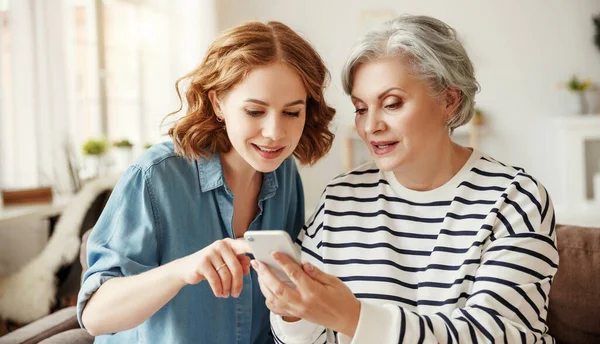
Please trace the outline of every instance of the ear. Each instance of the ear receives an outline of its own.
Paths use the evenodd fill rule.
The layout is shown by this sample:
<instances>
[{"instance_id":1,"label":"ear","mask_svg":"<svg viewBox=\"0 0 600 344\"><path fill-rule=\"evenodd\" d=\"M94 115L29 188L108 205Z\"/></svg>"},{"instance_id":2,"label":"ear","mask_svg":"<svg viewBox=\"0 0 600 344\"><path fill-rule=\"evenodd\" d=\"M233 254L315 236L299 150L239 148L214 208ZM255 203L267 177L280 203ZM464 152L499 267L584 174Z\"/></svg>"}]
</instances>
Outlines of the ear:
<instances>
[{"instance_id":1,"label":"ear","mask_svg":"<svg viewBox=\"0 0 600 344\"><path fill-rule=\"evenodd\" d=\"M211 89L208 93L208 97L210 101L213 108L213 110L217 117L222 118L221 112L221 106L217 97L216 91L212 90Z\"/></svg>"},{"instance_id":2,"label":"ear","mask_svg":"<svg viewBox=\"0 0 600 344\"><path fill-rule=\"evenodd\" d=\"M460 99L461 101L462 94L458 88L452 86L446 87L444 102L445 100L446 119L446 123L450 121L454 116L460 104Z\"/></svg>"}]
</instances>

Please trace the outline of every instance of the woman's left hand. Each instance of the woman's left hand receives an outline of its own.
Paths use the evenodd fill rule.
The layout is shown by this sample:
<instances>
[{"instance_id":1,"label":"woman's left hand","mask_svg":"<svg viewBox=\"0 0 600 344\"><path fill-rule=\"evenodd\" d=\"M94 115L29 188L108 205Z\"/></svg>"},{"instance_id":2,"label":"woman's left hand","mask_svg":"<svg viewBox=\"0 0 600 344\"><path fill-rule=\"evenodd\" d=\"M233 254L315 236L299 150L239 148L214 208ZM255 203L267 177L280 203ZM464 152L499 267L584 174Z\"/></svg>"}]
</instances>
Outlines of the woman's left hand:
<instances>
[{"instance_id":1,"label":"woman's left hand","mask_svg":"<svg viewBox=\"0 0 600 344\"><path fill-rule=\"evenodd\" d=\"M255 260L251 261L253 268L257 271L261 290L266 299L266 305L274 313L286 317L295 317L304 319L341 333L353 338L358 323L360 311L360 302L343 282L336 277L325 273L309 263L298 264L283 253L275 252L273 257L287 274L296 287L291 287L281 281L269 270L268 266Z\"/></svg>"}]
</instances>

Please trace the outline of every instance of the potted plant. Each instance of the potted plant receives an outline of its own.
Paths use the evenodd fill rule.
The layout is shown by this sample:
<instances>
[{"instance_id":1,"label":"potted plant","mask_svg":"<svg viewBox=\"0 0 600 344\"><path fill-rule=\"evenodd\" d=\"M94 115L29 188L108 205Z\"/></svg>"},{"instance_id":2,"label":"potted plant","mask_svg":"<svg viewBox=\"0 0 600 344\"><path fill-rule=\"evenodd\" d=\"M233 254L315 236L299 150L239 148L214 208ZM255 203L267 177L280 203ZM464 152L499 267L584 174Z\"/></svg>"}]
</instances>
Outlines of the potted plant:
<instances>
[{"instance_id":1,"label":"potted plant","mask_svg":"<svg viewBox=\"0 0 600 344\"><path fill-rule=\"evenodd\" d=\"M572 107L572 111L576 114L583 114L588 113L589 109L585 95L585 93L593 87L592 83L589 79L581 80L577 75L573 75L563 86L573 95Z\"/></svg>"},{"instance_id":2,"label":"potted plant","mask_svg":"<svg viewBox=\"0 0 600 344\"><path fill-rule=\"evenodd\" d=\"M113 145L115 148L114 152L115 168L119 170L123 170L129 166L132 162L133 158L133 144L127 139L123 139L114 142Z\"/></svg>"},{"instance_id":3,"label":"potted plant","mask_svg":"<svg viewBox=\"0 0 600 344\"><path fill-rule=\"evenodd\" d=\"M86 141L85 141L82 147L82 151L84 158L84 169L82 179L91 178L101 175L102 170L103 166L103 155L107 152L108 148L108 144L105 138L90 138Z\"/></svg>"}]
</instances>

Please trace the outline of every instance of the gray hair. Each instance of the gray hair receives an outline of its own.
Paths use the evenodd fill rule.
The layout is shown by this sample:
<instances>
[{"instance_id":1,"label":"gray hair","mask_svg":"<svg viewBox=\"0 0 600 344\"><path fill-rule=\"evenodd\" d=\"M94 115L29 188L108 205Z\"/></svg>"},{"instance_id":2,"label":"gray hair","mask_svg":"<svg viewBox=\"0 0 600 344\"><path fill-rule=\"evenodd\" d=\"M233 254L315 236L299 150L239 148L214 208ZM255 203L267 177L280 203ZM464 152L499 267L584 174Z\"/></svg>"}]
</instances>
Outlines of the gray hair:
<instances>
[{"instance_id":1,"label":"gray hair","mask_svg":"<svg viewBox=\"0 0 600 344\"><path fill-rule=\"evenodd\" d=\"M469 122L474 114L474 98L479 89L479 85L474 76L474 68L463 46L458 40L454 29L440 20L426 16L401 15L366 33L354 45L342 70L342 83L345 92L350 95L352 91L354 72L359 65L374 60L396 56L407 57L411 64L412 70L418 77L428 81L435 96L439 95L449 87L453 87L460 91L461 96L455 114L447 123L447 127L452 130Z\"/></svg>"}]
</instances>

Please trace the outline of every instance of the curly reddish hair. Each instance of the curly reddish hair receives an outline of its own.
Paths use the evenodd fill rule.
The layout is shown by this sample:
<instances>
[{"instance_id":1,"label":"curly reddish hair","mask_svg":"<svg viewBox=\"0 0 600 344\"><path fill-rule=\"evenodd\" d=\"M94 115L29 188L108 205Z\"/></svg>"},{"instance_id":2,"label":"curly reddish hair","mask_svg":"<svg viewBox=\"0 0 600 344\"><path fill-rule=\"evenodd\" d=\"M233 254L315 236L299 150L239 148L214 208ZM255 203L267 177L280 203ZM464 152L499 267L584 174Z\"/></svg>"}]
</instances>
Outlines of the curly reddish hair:
<instances>
[{"instance_id":1,"label":"curly reddish hair","mask_svg":"<svg viewBox=\"0 0 600 344\"><path fill-rule=\"evenodd\" d=\"M176 88L180 103L180 108L169 116L180 112L183 107L183 100L179 88L180 82L189 81L189 87L186 92L185 96L188 107L185 115L176 121L167 133L172 137L176 153L189 159L206 158L217 152L229 152L232 147L224 127L224 122L218 121L208 96L209 90L214 90L217 95L225 94L246 77L253 68L276 63L283 63L295 70L301 78L307 92L305 125L302 136L293 154L302 164L314 164L330 150L334 137L329 127L336 111L324 101L324 89L329 80L329 72L321 58L310 43L284 24L274 21L265 23L257 22L249 22L226 31L211 44L204 59L198 67L190 73L177 80Z\"/></svg>"}]
</instances>

